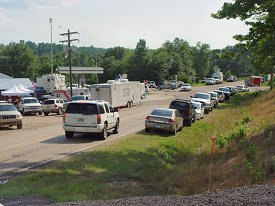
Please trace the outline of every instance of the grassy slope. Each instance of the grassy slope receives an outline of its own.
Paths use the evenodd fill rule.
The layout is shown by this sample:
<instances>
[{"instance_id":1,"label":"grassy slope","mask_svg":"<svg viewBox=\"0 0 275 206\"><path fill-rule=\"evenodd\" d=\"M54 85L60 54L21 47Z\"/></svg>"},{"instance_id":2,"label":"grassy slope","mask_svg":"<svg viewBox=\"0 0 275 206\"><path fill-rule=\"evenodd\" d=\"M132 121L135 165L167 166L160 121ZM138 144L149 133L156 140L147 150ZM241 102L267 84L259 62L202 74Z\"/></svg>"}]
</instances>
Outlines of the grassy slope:
<instances>
[{"instance_id":1,"label":"grassy slope","mask_svg":"<svg viewBox=\"0 0 275 206\"><path fill-rule=\"evenodd\" d=\"M71 201L97 199L110 199L135 196L175 194L184 195L206 192L208 188L208 184L211 148L211 137L221 134L229 133L235 126L235 121L242 121L243 117L249 115L255 117L253 121L247 124L250 129L250 133L260 133L275 123L275 91L254 94L250 93L236 95L229 103L221 105L202 121L198 121L190 127L186 127L174 137L168 134L156 133L146 134L142 132L101 148L65 159L36 170L32 173L18 177L0 186L0 196L39 195L46 196L56 201ZM245 161L243 152L233 143L223 149L215 145L212 184L211 191L244 185L251 184L252 182L244 165ZM268 138L261 142L261 136L256 136L255 140L259 146L262 156L268 153L271 157L275 158L274 134L268 132Z\"/></svg>"}]
</instances>

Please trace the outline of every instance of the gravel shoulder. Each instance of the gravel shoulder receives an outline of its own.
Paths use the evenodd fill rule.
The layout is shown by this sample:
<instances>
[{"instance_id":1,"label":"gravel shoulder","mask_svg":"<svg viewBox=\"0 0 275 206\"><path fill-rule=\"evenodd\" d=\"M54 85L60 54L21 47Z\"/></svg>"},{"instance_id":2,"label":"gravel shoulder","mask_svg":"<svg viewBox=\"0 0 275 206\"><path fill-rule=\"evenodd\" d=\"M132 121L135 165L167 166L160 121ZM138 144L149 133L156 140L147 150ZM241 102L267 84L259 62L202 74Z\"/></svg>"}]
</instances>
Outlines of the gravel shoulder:
<instances>
[{"instance_id":1,"label":"gravel shoulder","mask_svg":"<svg viewBox=\"0 0 275 206\"><path fill-rule=\"evenodd\" d=\"M0 205L2 204L5 206L23 206L27 205L29 206L40 205L63 206L69 206L73 205L84 206L93 206L124 205L150 205L166 206L171 205L175 206L192 205L207 205L216 206L221 205L225 206L230 205L275 205L275 184L269 184L267 185L257 185L242 187L235 188L225 191L221 191L214 193L202 194L198 195L186 196L156 196L138 197L121 199L111 200L99 200L76 202L69 202L53 204L54 203L44 198L34 197L9 198L5 199L0 199Z\"/></svg>"}]
</instances>

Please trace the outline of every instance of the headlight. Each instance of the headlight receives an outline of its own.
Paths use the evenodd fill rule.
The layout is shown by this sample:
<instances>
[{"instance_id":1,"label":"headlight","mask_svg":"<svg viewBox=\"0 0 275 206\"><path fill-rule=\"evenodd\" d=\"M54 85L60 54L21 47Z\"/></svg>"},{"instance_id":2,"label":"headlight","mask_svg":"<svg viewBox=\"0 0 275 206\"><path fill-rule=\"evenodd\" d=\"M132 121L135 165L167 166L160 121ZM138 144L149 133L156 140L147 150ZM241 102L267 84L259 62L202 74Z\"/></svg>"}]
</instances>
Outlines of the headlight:
<instances>
[{"instance_id":1,"label":"headlight","mask_svg":"<svg viewBox=\"0 0 275 206\"><path fill-rule=\"evenodd\" d=\"M17 114L16 117L17 118L21 118L23 116L21 114Z\"/></svg>"}]
</instances>

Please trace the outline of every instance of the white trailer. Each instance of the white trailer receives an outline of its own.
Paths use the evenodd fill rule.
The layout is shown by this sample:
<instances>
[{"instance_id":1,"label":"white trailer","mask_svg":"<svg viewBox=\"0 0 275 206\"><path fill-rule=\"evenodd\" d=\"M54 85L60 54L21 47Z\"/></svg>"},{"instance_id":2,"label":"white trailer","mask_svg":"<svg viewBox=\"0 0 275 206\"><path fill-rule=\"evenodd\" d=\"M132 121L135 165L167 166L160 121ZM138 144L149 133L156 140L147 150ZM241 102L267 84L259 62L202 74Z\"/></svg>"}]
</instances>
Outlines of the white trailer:
<instances>
[{"instance_id":1,"label":"white trailer","mask_svg":"<svg viewBox=\"0 0 275 206\"><path fill-rule=\"evenodd\" d=\"M212 73L212 78L214 78L217 82L221 84L223 81L223 73L222 72L218 72L213 74Z\"/></svg>"},{"instance_id":2,"label":"white trailer","mask_svg":"<svg viewBox=\"0 0 275 206\"><path fill-rule=\"evenodd\" d=\"M65 81L65 75L57 74L46 74L41 77L37 77L36 80L37 84L36 85L40 87L42 87L49 93L53 93L54 89L64 89L66 88Z\"/></svg>"},{"instance_id":3,"label":"white trailer","mask_svg":"<svg viewBox=\"0 0 275 206\"><path fill-rule=\"evenodd\" d=\"M106 84L91 85L90 88L90 92L92 99L97 100L104 100L108 102L113 106L111 107L130 107L134 105L138 105L141 104L141 86L140 82L136 81L132 81L132 82L128 81L128 79L122 79L118 81L113 80L109 80Z\"/></svg>"},{"instance_id":4,"label":"white trailer","mask_svg":"<svg viewBox=\"0 0 275 206\"><path fill-rule=\"evenodd\" d=\"M58 89L54 90L54 94L55 98L65 99L63 100L68 101L71 96L70 91L71 93L70 88L65 88L67 89ZM90 95L90 90L87 88L80 88L74 87L72 88L73 96L78 95Z\"/></svg>"}]
</instances>

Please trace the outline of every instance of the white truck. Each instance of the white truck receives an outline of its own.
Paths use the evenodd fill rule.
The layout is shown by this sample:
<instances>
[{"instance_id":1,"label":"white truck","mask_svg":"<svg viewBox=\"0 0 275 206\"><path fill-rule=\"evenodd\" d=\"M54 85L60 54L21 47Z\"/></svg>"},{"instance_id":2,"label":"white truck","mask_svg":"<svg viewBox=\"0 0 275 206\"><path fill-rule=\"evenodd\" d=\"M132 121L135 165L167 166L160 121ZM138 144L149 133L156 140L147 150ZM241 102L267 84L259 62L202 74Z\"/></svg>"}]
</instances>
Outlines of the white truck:
<instances>
[{"instance_id":1,"label":"white truck","mask_svg":"<svg viewBox=\"0 0 275 206\"><path fill-rule=\"evenodd\" d=\"M54 90L54 94L55 98L59 98L64 100L67 101L70 99L71 95L70 92L71 94L70 88L66 88L64 89L58 89ZM89 88L82 88L72 87L73 96L78 95L90 95L90 92Z\"/></svg>"},{"instance_id":2,"label":"white truck","mask_svg":"<svg viewBox=\"0 0 275 206\"><path fill-rule=\"evenodd\" d=\"M41 77L37 77L36 80L37 83L36 86L43 87L47 92L48 93L53 93L54 89L64 89L66 88L65 81L65 75L57 74L46 74Z\"/></svg>"},{"instance_id":3,"label":"white truck","mask_svg":"<svg viewBox=\"0 0 275 206\"><path fill-rule=\"evenodd\" d=\"M223 80L223 73L222 72L219 72L212 74L212 78L214 78L215 79L217 83L222 84Z\"/></svg>"},{"instance_id":4,"label":"white truck","mask_svg":"<svg viewBox=\"0 0 275 206\"><path fill-rule=\"evenodd\" d=\"M138 105L141 104L141 85L139 81L128 81L128 79L120 79L119 81L111 80L110 79L107 83L95 85L91 85L90 88L90 94L92 99L95 100L103 100L109 102L112 106L113 107L130 107L134 105Z\"/></svg>"}]
</instances>

